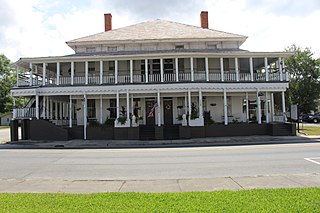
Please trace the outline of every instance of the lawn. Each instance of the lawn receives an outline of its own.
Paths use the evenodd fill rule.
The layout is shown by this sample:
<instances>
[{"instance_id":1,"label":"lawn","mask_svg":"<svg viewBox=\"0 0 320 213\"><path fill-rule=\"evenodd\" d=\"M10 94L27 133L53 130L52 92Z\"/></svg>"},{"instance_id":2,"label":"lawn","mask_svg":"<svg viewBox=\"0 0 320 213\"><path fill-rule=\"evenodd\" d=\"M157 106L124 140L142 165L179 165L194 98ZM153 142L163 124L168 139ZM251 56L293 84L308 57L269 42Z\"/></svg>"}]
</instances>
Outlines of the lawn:
<instances>
[{"instance_id":1,"label":"lawn","mask_svg":"<svg viewBox=\"0 0 320 213\"><path fill-rule=\"evenodd\" d=\"M320 188L301 188L299 189L267 189L251 190L229 191L201 192L171 193L110 193L88 194L6 194L4 193L0 194L0 206L1 212L320 212Z\"/></svg>"},{"instance_id":2,"label":"lawn","mask_svg":"<svg viewBox=\"0 0 320 213\"><path fill-rule=\"evenodd\" d=\"M0 126L0 129L5 129L9 128L9 126Z\"/></svg>"},{"instance_id":3,"label":"lawn","mask_svg":"<svg viewBox=\"0 0 320 213\"><path fill-rule=\"evenodd\" d=\"M320 135L320 126L305 126L304 124L303 129L300 123L300 133L304 133L306 135Z\"/></svg>"}]
</instances>

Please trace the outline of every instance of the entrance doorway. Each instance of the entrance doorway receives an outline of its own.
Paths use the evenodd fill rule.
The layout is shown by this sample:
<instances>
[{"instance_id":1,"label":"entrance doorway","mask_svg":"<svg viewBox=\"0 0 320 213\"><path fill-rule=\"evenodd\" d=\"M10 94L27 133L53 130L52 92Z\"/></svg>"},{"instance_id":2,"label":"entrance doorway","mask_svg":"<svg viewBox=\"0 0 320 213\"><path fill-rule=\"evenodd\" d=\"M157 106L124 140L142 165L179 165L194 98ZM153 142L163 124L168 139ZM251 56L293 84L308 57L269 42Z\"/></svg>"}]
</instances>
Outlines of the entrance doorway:
<instances>
[{"instance_id":1,"label":"entrance doorway","mask_svg":"<svg viewBox=\"0 0 320 213\"><path fill-rule=\"evenodd\" d=\"M146 125L149 126L155 126L155 116L156 102L153 100L147 100L146 103Z\"/></svg>"},{"instance_id":2,"label":"entrance doorway","mask_svg":"<svg viewBox=\"0 0 320 213\"><path fill-rule=\"evenodd\" d=\"M170 100L165 100L163 101L164 117L164 125L173 125L173 111L172 106L173 106L171 98Z\"/></svg>"}]
</instances>

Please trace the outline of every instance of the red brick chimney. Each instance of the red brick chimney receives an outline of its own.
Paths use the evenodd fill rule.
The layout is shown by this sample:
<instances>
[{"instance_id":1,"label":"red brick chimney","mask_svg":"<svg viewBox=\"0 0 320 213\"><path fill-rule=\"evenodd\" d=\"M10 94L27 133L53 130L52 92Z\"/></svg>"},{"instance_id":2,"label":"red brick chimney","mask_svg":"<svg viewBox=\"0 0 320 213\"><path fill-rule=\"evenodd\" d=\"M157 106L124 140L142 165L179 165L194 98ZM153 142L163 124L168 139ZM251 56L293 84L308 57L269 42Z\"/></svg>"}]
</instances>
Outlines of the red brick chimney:
<instances>
[{"instance_id":1,"label":"red brick chimney","mask_svg":"<svg viewBox=\"0 0 320 213\"><path fill-rule=\"evenodd\" d=\"M109 12L108 14L104 14L105 27L105 31L109 31L112 30L112 16Z\"/></svg>"},{"instance_id":2,"label":"red brick chimney","mask_svg":"<svg viewBox=\"0 0 320 213\"><path fill-rule=\"evenodd\" d=\"M202 28L207 29L209 28L208 21L208 11L202 11L200 15L201 25Z\"/></svg>"}]
</instances>

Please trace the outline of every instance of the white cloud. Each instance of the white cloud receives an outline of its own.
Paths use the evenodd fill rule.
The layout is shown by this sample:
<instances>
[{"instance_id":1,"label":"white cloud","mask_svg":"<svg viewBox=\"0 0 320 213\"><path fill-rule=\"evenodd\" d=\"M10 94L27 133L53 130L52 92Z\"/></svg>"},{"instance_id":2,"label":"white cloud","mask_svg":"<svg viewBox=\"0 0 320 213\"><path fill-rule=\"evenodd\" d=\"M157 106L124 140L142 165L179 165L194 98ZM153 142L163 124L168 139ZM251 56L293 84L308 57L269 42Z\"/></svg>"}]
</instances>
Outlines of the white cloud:
<instances>
[{"instance_id":1,"label":"white cloud","mask_svg":"<svg viewBox=\"0 0 320 213\"><path fill-rule=\"evenodd\" d=\"M49 0L28 0L24 1L12 0L0 0L1 5L0 12L0 53L4 53L13 61L21 57L29 57L72 54L74 52L64 43L69 40L101 32L104 28L103 21L103 14L109 12L113 14L113 27L117 28L126 26L151 19L160 18L199 26L199 14L201 10L209 10L209 24L211 28L249 36L242 48L252 51L282 51L285 47L295 43L303 47L311 47L318 58L320 54L320 46L317 38L319 34L316 23L320 18L320 5L317 0L305 0L314 6L308 8L307 14L297 10L301 5L297 0L293 0L290 8L286 7L288 0L259 1L260 5L254 0L206 0L201 3L193 0L186 1L170 0L161 1L147 0L127 1L95 0L73 1L63 4L62 0L57 0L49 4ZM279 8L289 9L282 13L276 9L277 1Z\"/></svg>"}]
</instances>

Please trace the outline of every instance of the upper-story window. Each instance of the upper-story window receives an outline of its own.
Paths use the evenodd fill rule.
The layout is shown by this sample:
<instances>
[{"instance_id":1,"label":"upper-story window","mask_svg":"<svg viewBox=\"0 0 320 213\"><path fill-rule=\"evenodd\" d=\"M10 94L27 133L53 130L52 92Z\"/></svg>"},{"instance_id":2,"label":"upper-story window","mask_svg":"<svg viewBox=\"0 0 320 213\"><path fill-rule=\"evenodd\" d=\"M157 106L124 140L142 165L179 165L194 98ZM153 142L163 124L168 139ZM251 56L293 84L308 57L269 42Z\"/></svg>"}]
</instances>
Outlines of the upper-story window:
<instances>
[{"instance_id":1,"label":"upper-story window","mask_svg":"<svg viewBox=\"0 0 320 213\"><path fill-rule=\"evenodd\" d=\"M108 52L116 52L117 50L117 46L112 46L108 47Z\"/></svg>"},{"instance_id":2,"label":"upper-story window","mask_svg":"<svg viewBox=\"0 0 320 213\"><path fill-rule=\"evenodd\" d=\"M207 47L207 49L217 49L217 45L215 44L208 44Z\"/></svg>"},{"instance_id":3,"label":"upper-story window","mask_svg":"<svg viewBox=\"0 0 320 213\"><path fill-rule=\"evenodd\" d=\"M90 47L86 48L86 50L87 53L92 53L96 52L96 48L94 47Z\"/></svg>"},{"instance_id":4,"label":"upper-story window","mask_svg":"<svg viewBox=\"0 0 320 213\"><path fill-rule=\"evenodd\" d=\"M175 45L175 49L184 49L184 45Z\"/></svg>"}]
</instances>

